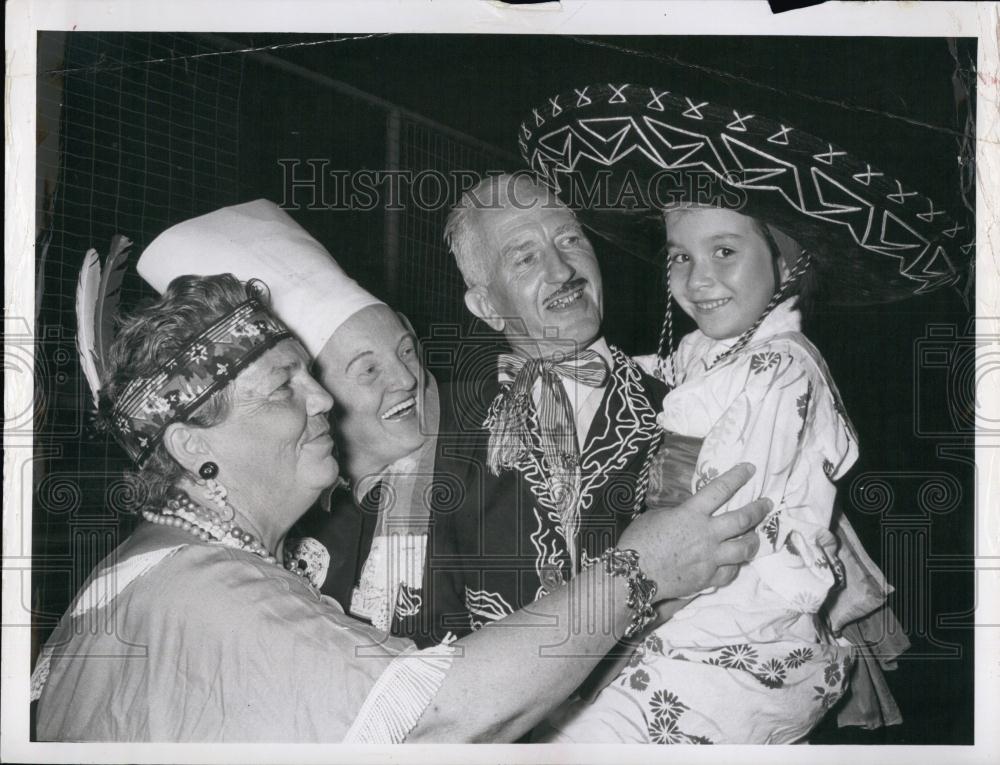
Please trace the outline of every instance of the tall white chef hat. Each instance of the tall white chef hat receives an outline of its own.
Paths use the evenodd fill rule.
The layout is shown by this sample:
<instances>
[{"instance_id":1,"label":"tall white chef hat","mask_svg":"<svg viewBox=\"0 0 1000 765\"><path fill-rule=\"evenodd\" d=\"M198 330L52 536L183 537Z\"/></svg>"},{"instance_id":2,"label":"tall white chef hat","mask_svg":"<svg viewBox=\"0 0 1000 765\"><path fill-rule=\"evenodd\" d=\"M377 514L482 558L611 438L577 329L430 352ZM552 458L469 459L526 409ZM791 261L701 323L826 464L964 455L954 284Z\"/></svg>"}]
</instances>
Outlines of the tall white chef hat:
<instances>
[{"instance_id":1,"label":"tall white chef hat","mask_svg":"<svg viewBox=\"0 0 1000 765\"><path fill-rule=\"evenodd\" d=\"M351 316L364 307L382 302L363 289L343 271L327 250L273 202L262 199L228 207L176 224L159 235L144 251L136 265L139 275L161 294L173 279L184 274L203 275L231 273L241 280L259 279L269 288L271 309L298 337L312 356L316 356L336 330Z\"/></svg>"}]
</instances>

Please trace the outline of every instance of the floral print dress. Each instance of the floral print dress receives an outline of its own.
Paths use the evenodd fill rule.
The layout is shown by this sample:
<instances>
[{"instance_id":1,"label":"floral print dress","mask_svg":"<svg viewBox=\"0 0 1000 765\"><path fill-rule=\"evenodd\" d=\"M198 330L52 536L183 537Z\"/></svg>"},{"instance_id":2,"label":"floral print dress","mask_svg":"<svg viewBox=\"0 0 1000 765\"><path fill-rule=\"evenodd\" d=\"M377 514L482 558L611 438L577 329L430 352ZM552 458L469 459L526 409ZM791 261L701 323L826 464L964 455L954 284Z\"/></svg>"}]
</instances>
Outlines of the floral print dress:
<instances>
[{"instance_id":1,"label":"floral print dress","mask_svg":"<svg viewBox=\"0 0 1000 765\"><path fill-rule=\"evenodd\" d=\"M589 704L578 700L550 719L544 740L574 742L729 743L790 743L805 736L844 692L853 657L849 641L834 636L819 612L830 592L842 584L836 539L830 530L836 481L857 460L857 441L821 356L799 331L800 319L792 299L779 306L764 320L747 349L715 365L713 361L735 341L715 341L696 331L683 339L674 361L679 385L666 396L659 423L668 432L704 439L696 463L692 491L741 461L755 464L755 475L719 512L736 509L758 497L770 497L775 507L759 528L760 551L729 585L704 591L647 637L615 680Z\"/></svg>"}]
</instances>

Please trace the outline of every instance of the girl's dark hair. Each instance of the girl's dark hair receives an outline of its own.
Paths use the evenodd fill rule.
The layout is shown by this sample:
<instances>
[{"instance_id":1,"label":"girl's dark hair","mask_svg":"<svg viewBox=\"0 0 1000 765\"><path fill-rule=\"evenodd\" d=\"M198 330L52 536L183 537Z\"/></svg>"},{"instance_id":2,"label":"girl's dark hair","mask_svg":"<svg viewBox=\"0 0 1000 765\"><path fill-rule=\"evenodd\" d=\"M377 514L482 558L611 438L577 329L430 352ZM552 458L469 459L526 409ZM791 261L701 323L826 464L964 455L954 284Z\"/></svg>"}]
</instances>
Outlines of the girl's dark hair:
<instances>
[{"instance_id":1,"label":"girl's dark hair","mask_svg":"<svg viewBox=\"0 0 1000 765\"><path fill-rule=\"evenodd\" d=\"M818 283L814 264L799 273L793 284L785 288L784 299L794 296L798 299L795 306L805 319L812 313ZM777 261L782 259L782 253L769 228L763 221L748 215L767 243L772 257ZM782 285L776 283L776 290Z\"/></svg>"},{"instance_id":2,"label":"girl's dark hair","mask_svg":"<svg viewBox=\"0 0 1000 765\"><path fill-rule=\"evenodd\" d=\"M232 274L208 276L181 276L173 280L161 297L141 306L130 316L123 319L109 354L106 379L102 381L100 417L106 431L113 432L110 415L118 398L133 379L153 374L207 327L222 318L248 299L247 288ZM135 499L133 510L157 509L163 505L169 493L187 472L170 456L162 441L154 449L141 468L125 473ZM201 427L210 427L223 421L230 412L232 382L181 421Z\"/></svg>"}]
</instances>

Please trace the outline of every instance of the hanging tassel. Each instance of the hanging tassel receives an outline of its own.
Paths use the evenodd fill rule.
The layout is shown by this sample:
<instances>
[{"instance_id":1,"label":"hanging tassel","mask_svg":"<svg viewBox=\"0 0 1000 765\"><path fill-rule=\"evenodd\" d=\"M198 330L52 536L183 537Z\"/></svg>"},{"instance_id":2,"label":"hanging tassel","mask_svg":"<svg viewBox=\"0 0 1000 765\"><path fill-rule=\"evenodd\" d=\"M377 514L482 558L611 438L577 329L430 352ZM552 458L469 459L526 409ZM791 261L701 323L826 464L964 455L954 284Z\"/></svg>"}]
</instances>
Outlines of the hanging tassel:
<instances>
[{"instance_id":1,"label":"hanging tassel","mask_svg":"<svg viewBox=\"0 0 1000 765\"><path fill-rule=\"evenodd\" d=\"M579 466L571 463L567 460L562 469L555 473L549 482L550 493L554 500L560 519L564 539L570 555L571 567L573 571L577 571L577 541L580 525L580 515L579 498L582 481Z\"/></svg>"},{"instance_id":2,"label":"hanging tassel","mask_svg":"<svg viewBox=\"0 0 1000 765\"><path fill-rule=\"evenodd\" d=\"M514 386L509 386L503 392L489 414L484 424L490 433L488 443L488 465L492 474L498 476L502 470L514 468L530 449L527 431L528 397L524 394L514 393Z\"/></svg>"}]
</instances>

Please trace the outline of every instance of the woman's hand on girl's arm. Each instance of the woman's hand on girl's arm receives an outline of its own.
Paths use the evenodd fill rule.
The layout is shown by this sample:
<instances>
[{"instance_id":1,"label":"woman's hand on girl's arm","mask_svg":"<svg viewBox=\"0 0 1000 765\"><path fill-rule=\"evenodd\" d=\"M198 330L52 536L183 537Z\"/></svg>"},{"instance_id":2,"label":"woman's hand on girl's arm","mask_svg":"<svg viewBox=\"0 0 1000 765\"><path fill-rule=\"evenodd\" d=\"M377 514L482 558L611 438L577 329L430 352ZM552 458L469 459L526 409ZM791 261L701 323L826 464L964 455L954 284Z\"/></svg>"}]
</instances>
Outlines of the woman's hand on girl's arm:
<instances>
[{"instance_id":1,"label":"woman's hand on girl's arm","mask_svg":"<svg viewBox=\"0 0 1000 765\"><path fill-rule=\"evenodd\" d=\"M407 741L448 742L503 742L516 740L536 725L583 682L601 657L613 647L628 626L632 613L626 608L627 587L625 578L606 575L599 564L583 570L575 579L527 607L456 642L456 654L441 687L408 737ZM730 576L726 568L748 559L756 549L756 537L747 533L766 515L768 502L757 502L717 519L711 514L728 500L750 476L747 466L738 466L718 478L674 510L648 512L636 520L622 536L619 547L638 551L641 570L659 585L666 598L690 594Z\"/></svg>"}]
</instances>

